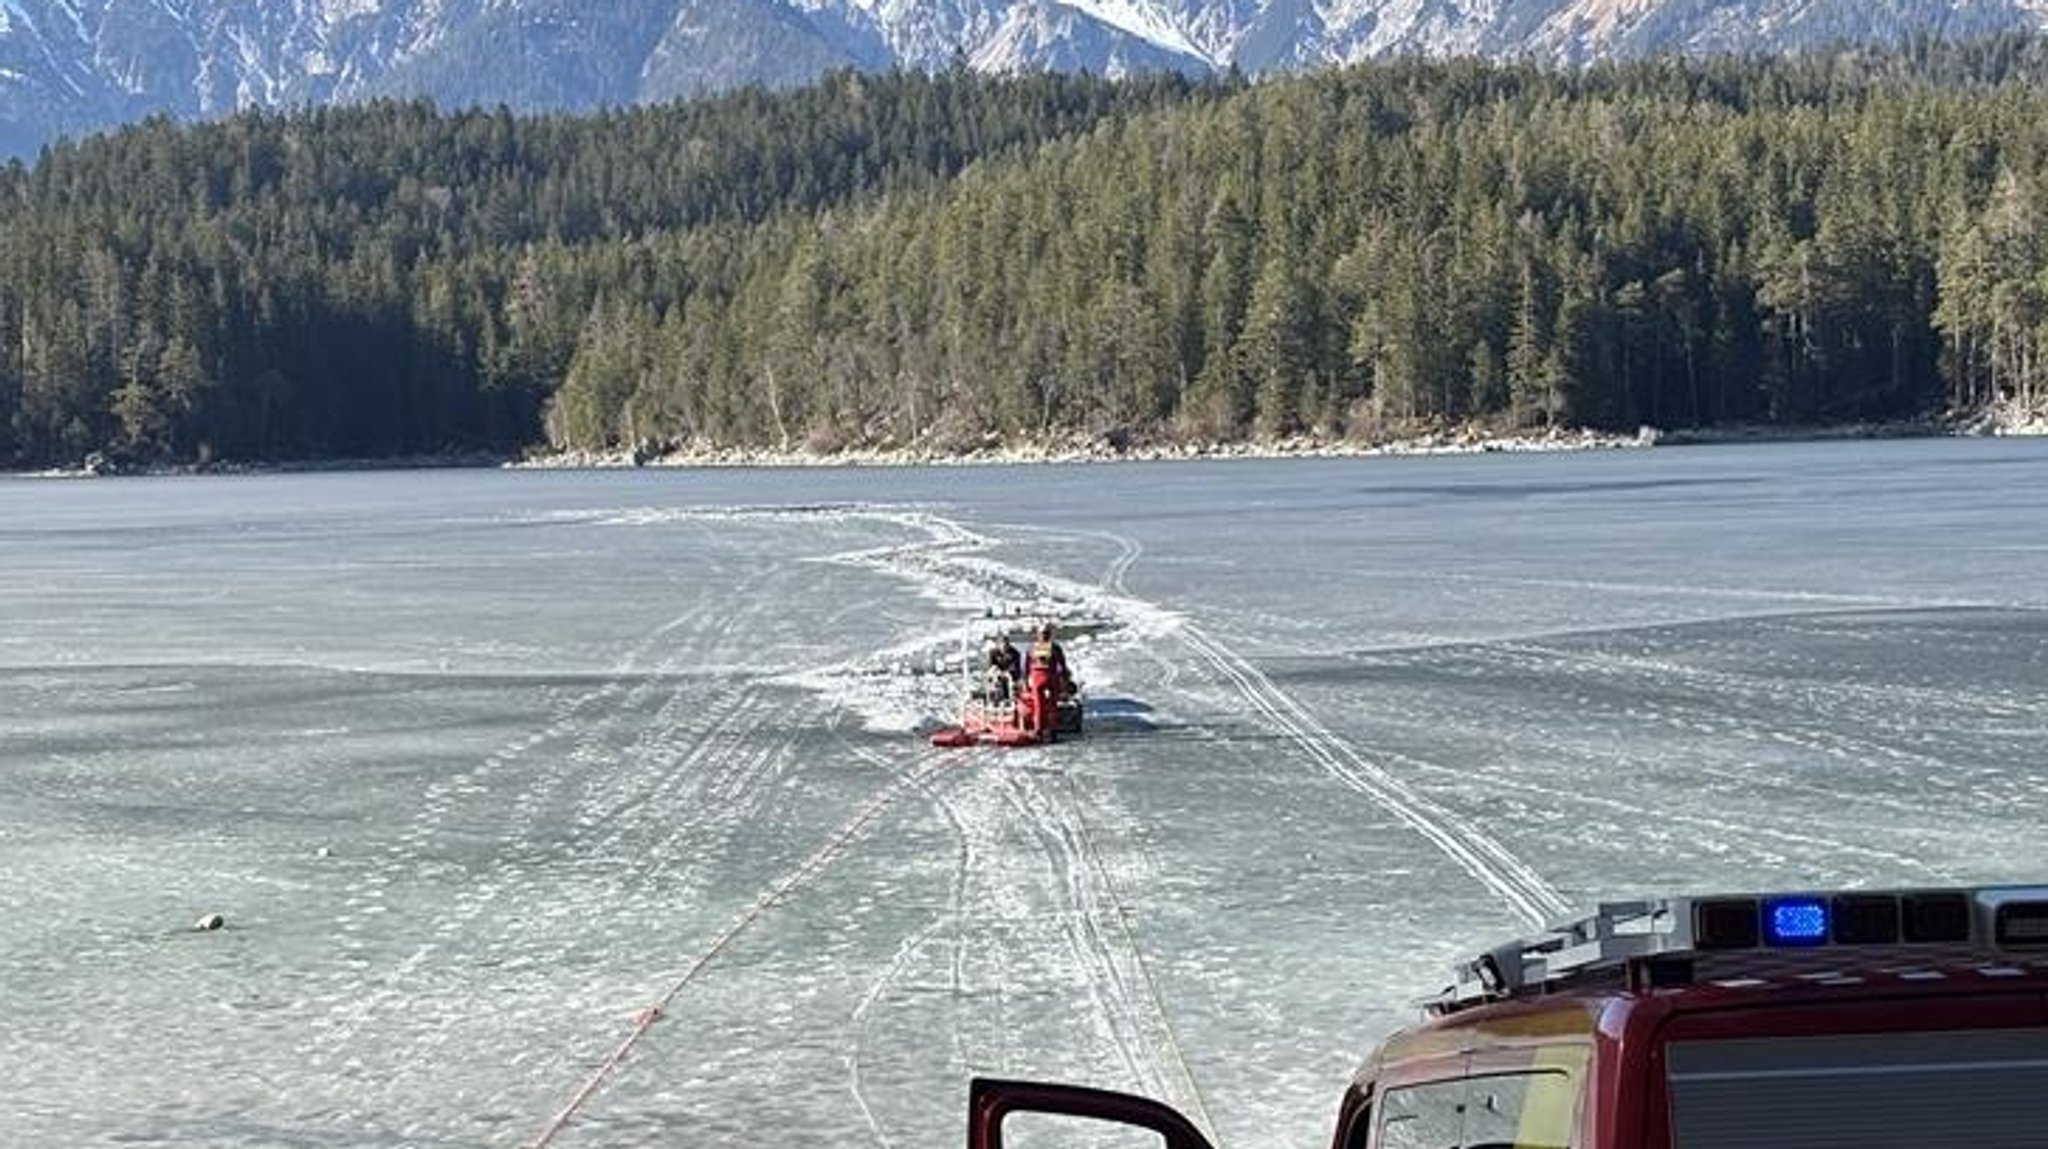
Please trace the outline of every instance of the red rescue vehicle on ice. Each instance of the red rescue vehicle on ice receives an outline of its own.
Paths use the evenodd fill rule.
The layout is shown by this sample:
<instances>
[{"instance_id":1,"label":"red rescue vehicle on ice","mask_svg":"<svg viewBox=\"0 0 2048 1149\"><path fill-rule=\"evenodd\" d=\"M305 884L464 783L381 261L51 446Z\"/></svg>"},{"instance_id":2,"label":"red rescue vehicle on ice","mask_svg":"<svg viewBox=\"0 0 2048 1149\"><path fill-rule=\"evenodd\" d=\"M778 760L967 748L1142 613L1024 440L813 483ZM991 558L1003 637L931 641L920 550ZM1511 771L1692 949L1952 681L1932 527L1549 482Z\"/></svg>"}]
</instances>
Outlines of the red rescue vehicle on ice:
<instances>
[{"instance_id":1,"label":"red rescue vehicle on ice","mask_svg":"<svg viewBox=\"0 0 2048 1149\"><path fill-rule=\"evenodd\" d=\"M1462 962L1454 985L1424 1005L1427 1020L1383 1042L1345 1091L1336 1121L1335 1149L2048 1149L2048 886L1681 897L1601 905L1596 913ZM982 1079L971 1085L970 1149L1002 1149L1005 1118L1021 1112L1063 1115L1153 1130L1169 1149L1207 1149L1207 1138L1178 1112L1151 1100L1069 1086Z\"/></svg>"},{"instance_id":2,"label":"red rescue vehicle on ice","mask_svg":"<svg viewBox=\"0 0 2048 1149\"><path fill-rule=\"evenodd\" d=\"M1054 625L1048 622L1041 625L1028 655L1008 645L1008 636L998 633L1002 646L990 645L990 661L983 663L983 675L978 682L970 676L959 724L931 732L927 738L934 746L958 748L979 745L1016 747L1040 745L1082 733L1083 707L1079 683L1073 678L1062 648L1054 639ZM1009 659L996 659L997 650L1008 651Z\"/></svg>"}]
</instances>

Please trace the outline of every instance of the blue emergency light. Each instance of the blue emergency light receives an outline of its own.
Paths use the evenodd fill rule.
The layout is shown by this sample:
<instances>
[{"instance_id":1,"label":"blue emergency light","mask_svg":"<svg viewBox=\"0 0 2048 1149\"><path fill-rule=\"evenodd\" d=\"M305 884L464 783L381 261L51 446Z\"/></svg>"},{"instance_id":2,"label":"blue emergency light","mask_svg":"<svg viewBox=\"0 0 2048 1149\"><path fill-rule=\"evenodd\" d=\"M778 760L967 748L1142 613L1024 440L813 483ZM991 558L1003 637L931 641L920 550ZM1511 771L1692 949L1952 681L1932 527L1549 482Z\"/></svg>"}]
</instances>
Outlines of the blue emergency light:
<instances>
[{"instance_id":1,"label":"blue emergency light","mask_svg":"<svg viewBox=\"0 0 2048 1149\"><path fill-rule=\"evenodd\" d=\"M1830 933L1830 918L1828 902L1821 898L1798 897L1769 900L1764 905L1764 940L1767 945L1781 947L1816 946L1826 944Z\"/></svg>"}]
</instances>

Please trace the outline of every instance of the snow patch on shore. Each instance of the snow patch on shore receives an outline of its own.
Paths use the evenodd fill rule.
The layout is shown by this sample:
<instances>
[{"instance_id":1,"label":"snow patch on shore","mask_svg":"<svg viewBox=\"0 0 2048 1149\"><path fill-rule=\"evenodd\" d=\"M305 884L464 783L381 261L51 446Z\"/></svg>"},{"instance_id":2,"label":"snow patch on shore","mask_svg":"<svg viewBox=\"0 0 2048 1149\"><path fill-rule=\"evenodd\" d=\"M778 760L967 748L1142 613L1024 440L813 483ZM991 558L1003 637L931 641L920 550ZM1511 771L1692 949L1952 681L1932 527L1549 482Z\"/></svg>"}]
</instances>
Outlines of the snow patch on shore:
<instances>
[{"instance_id":1,"label":"snow patch on shore","mask_svg":"<svg viewBox=\"0 0 2048 1149\"><path fill-rule=\"evenodd\" d=\"M516 467L602 468L631 466L678 467L980 466L1043 463L1097 463L1213 459L1335 458L1628 449L1654 446L1664 435L1647 426L1631 436L1583 430L1555 430L1510 436L1491 435L1467 427L1381 443L1307 437L1255 442L1147 444L1125 442L1112 435L1016 443L993 438L976 448L959 452L920 448L859 448L827 453L801 449L775 450L689 444L660 452L570 450L521 460Z\"/></svg>"},{"instance_id":2,"label":"snow patch on shore","mask_svg":"<svg viewBox=\"0 0 2048 1149\"><path fill-rule=\"evenodd\" d=\"M1999 405L1981 420L1975 433L1997 436L2029 436L2048 435L2048 406L2030 407L2015 403Z\"/></svg>"}]
</instances>

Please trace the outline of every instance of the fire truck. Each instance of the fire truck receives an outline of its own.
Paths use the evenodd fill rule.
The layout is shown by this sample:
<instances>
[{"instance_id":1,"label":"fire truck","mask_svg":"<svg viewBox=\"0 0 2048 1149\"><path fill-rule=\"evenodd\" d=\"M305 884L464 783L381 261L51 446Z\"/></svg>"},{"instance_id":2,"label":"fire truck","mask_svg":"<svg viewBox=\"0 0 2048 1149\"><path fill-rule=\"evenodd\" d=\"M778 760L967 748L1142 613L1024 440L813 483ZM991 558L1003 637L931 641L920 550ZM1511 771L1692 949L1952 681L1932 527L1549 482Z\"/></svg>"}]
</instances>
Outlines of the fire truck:
<instances>
[{"instance_id":1,"label":"fire truck","mask_svg":"<svg viewBox=\"0 0 2048 1149\"><path fill-rule=\"evenodd\" d=\"M1335 1149L2048 1149L2048 887L1995 887L1690 896L1603 904L1593 913L1461 961L1451 986L1423 1004L1424 1020L1386 1040L1351 1080L1336 1114ZM1177 1111L1149 1099L1067 1085L978 1079L970 1086L970 1149L1002 1149L1006 1118L1028 1112L1151 1130L1171 1149L1209 1149L1205 1134Z\"/></svg>"}]
</instances>

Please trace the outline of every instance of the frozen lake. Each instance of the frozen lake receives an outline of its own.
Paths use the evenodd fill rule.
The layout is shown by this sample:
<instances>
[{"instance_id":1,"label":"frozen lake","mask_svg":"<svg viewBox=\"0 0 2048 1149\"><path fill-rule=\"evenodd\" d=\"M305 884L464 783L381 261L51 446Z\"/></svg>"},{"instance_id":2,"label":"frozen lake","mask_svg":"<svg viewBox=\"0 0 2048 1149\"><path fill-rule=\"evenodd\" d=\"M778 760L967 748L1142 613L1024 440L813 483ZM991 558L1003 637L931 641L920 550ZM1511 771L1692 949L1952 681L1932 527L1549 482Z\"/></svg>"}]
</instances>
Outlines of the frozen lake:
<instances>
[{"instance_id":1,"label":"frozen lake","mask_svg":"<svg viewBox=\"0 0 2048 1149\"><path fill-rule=\"evenodd\" d=\"M1154 1094L1185 1108L1228 1149L1321 1145L1356 1062L1467 954L1601 898L1726 889L2048 880L2048 442L1970 440L1699 448L1573 455L871 471L447 472L0 484L0 1144L54 1146L958 1146L969 1075L1047 1076ZM944 667L990 627L986 611L1089 620L1068 647L1089 692L1090 735L1046 750L935 750L915 733L948 717L959 680ZM625 1060L559 1129L550 1121L629 1042Z\"/></svg>"}]
</instances>

